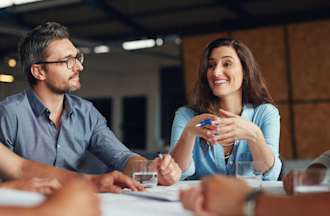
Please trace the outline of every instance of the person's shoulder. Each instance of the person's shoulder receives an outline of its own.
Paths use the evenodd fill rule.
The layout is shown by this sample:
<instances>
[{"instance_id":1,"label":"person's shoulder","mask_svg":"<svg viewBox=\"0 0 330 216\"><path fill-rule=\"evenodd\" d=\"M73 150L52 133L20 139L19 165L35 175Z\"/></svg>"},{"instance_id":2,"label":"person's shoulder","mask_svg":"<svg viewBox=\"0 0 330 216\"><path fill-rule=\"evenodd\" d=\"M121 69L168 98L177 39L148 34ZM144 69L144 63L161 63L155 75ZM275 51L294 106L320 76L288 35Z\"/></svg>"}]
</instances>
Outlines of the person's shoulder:
<instances>
[{"instance_id":1,"label":"person's shoulder","mask_svg":"<svg viewBox=\"0 0 330 216\"><path fill-rule=\"evenodd\" d=\"M192 117L196 115L196 112L191 108L187 106L183 106L177 109L179 110L176 111L176 115L182 115Z\"/></svg>"},{"instance_id":2,"label":"person's shoulder","mask_svg":"<svg viewBox=\"0 0 330 216\"><path fill-rule=\"evenodd\" d=\"M279 116L279 109L278 111L277 107L270 103L266 103L258 105L255 107L255 111L256 115L267 117L270 116Z\"/></svg>"},{"instance_id":3,"label":"person's shoulder","mask_svg":"<svg viewBox=\"0 0 330 216\"><path fill-rule=\"evenodd\" d=\"M71 106L74 111L79 113L84 116L96 117L94 116L98 114L98 113L97 109L95 107L92 102L88 101L88 100L76 95L70 94L66 94L66 96L70 101Z\"/></svg>"},{"instance_id":4,"label":"person's shoulder","mask_svg":"<svg viewBox=\"0 0 330 216\"><path fill-rule=\"evenodd\" d=\"M26 103L27 101L27 97L25 91L7 97L0 102L0 112L15 112L19 110L19 109L23 107L22 104Z\"/></svg>"},{"instance_id":5,"label":"person's shoulder","mask_svg":"<svg viewBox=\"0 0 330 216\"><path fill-rule=\"evenodd\" d=\"M89 101L79 96L71 94L66 94L66 96L70 101L71 105L76 108L83 109L92 109L90 108L94 106L93 105L92 102Z\"/></svg>"}]
</instances>

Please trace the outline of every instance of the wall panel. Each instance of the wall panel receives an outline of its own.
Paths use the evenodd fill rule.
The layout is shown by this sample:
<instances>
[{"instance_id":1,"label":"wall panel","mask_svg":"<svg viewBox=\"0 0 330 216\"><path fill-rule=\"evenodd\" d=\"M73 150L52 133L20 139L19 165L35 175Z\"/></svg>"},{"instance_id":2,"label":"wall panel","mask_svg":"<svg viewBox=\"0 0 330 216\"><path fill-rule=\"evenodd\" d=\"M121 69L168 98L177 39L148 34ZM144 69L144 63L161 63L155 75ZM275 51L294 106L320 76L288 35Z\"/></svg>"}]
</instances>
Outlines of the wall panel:
<instances>
[{"instance_id":1,"label":"wall panel","mask_svg":"<svg viewBox=\"0 0 330 216\"><path fill-rule=\"evenodd\" d=\"M243 42L250 48L258 63L265 79L268 87L272 95L275 100L288 100L288 93L287 80L285 60L285 49L283 41L283 27L270 27L268 28L261 28L249 30L237 31L232 33L233 37Z\"/></svg>"},{"instance_id":2,"label":"wall panel","mask_svg":"<svg viewBox=\"0 0 330 216\"><path fill-rule=\"evenodd\" d=\"M329 77L330 71L330 47L329 43L330 33L330 21L317 21L319 22L314 22L298 24L292 24L288 26L289 35L291 66L292 66L293 84L293 93L294 99L302 100L315 99L330 99L330 93Z\"/></svg>"},{"instance_id":3,"label":"wall panel","mask_svg":"<svg viewBox=\"0 0 330 216\"><path fill-rule=\"evenodd\" d=\"M298 153L301 158L312 158L316 157L325 151L330 149L330 123L329 119L330 115L330 104L303 104L299 105L295 105L294 109L296 116L296 128L298 148Z\"/></svg>"}]
</instances>

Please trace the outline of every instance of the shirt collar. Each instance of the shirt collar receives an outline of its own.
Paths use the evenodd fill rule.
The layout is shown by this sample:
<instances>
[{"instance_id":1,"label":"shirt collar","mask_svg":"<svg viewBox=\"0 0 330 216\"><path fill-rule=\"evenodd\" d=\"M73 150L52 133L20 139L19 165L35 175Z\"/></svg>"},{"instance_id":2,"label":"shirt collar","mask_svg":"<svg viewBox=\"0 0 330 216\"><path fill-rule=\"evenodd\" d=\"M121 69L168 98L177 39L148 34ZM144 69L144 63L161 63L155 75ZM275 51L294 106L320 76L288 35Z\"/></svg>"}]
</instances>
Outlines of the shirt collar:
<instances>
[{"instance_id":1,"label":"shirt collar","mask_svg":"<svg viewBox=\"0 0 330 216\"><path fill-rule=\"evenodd\" d=\"M42 113L46 112L49 116L50 112L47 107L45 107L34 91L33 89L28 89L27 91L26 89L26 93L28 100L35 115L39 117ZM70 116L73 112L73 106L72 99L68 96L70 95L65 94L64 97L64 107L65 111L67 114L67 116Z\"/></svg>"},{"instance_id":2,"label":"shirt collar","mask_svg":"<svg viewBox=\"0 0 330 216\"><path fill-rule=\"evenodd\" d=\"M39 117L43 112L49 112L49 111L42 103L36 94L32 89L28 89L27 91L26 89L26 94L31 107L35 115Z\"/></svg>"},{"instance_id":3,"label":"shirt collar","mask_svg":"<svg viewBox=\"0 0 330 216\"><path fill-rule=\"evenodd\" d=\"M65 94L64 97L64 102L65 112L67 113L67 117L71 116L73 114L74 108L74 104L72 98L68 95L70 94Z\"/></svg>"}]
</instances>

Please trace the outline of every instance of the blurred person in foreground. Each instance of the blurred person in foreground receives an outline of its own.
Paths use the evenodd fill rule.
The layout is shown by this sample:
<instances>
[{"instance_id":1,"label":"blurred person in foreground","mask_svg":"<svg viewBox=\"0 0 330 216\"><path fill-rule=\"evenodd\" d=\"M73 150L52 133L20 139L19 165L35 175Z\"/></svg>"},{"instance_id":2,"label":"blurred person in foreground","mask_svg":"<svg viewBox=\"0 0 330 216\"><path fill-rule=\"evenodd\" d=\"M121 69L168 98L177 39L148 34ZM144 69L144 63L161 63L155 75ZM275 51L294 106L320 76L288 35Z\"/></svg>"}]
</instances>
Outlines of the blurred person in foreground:
<instances>
[{"instance_id":1,"label":"blurred person in foreground","mask_svg":"<svg viewBox=\"0 0 330 216\"><path fill-rule=\"evenodd\" d=\"M94 193L94 188L87 182L81 179L75 179L71 181L61 189L47 198L44 202L36 206L32 207L0 206L0 215L13 216L18 216L16 215L25 216L69 216L73 215L86 216L97 216L101 215L100 204L98 198Z\"/></svg>"},{"instance_id":2,"label":"blurred person in foreground","mask_svg":"<svg viewBox=\"0 0 330 216\"><path fill-rule=\"evenodd\" d=\"M313 215L324 216L329 215L330 192L290 196L280 196L268 194L263 192L254 190L248 186L244 181L236 178L218 175L216 176L205 177L202 181L200 185L191 188L180 192L180 198L184 207L189 210L193 211L194 215L201 216L270 216L287 215L308 216Z\"/></svg>"}]
</instances>

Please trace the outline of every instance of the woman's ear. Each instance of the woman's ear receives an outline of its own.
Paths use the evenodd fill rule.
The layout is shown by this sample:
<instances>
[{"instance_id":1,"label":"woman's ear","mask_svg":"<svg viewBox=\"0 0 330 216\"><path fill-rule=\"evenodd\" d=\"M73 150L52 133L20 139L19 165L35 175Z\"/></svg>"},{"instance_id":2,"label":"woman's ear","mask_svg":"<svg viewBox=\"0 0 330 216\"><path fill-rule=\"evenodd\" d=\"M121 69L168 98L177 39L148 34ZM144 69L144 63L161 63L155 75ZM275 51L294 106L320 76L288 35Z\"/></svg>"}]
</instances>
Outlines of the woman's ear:
<instances>
[{"instance_id":1,"label":"woman's ear","mask_svg":"<svg viewBox=\"0 0 330 216\"><path fill-rule=\"evenodd\" d=\"M41 65L37 64L32 64L30 70L31 74L38 80L45 80L46 78L45 71Z\"/></svg>"}]
</instances>

